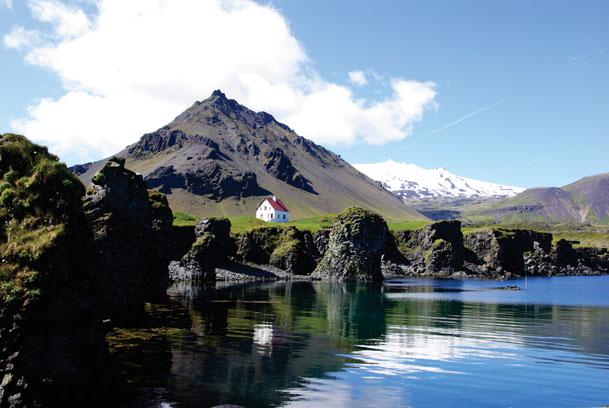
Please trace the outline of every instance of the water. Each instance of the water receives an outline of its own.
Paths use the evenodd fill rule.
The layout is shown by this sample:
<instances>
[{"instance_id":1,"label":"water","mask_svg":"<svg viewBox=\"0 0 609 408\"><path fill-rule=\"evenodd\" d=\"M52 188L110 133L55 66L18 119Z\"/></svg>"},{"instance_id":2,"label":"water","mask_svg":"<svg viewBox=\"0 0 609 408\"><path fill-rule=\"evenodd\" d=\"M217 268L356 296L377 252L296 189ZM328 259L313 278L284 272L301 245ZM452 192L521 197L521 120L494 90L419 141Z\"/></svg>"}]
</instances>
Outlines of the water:
<instances>
[{"instance_id":1,"label":"water","mask_svg":"<svg viewBox=\"0 0 609 408\"><path fill-rule=\"evenodd\" d=\"M135 399L153 407L209 407L219 404L238 404L248 407L280 406L335 407L596 407L609 405L609 277L567 277L518 280L507 282L410 280L394 281L385 286L308 282L224 286L206 290L174 285L169 292L169 305L150 305L150 328L136 331L120 330L110 338L122 369L139 394ZM524 289L513 292L496 288L514 284Z\"/></svg>"}]
</instances>

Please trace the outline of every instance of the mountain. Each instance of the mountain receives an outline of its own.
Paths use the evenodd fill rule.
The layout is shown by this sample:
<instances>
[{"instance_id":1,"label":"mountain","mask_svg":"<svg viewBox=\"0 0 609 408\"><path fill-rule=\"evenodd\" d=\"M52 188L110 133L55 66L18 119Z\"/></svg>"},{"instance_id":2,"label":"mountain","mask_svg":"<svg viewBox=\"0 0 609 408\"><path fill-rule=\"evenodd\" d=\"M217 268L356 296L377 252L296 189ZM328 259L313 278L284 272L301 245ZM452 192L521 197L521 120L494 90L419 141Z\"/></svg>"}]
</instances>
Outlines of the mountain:
<instances>
[{"instance_id":1,"label":"mountain","mask_svg":"<svg viewBox=\"0 0 609 408\"><path fill-rule=\"evenodd\" d=\"M451 173L443 168L426 169L410 163L400 163L389 160L381 163L369 164L354 164L354 167L374 180L380 181L385 188L404 200L416 199L420 200L429 199L489 198L504 198L513 196L523 191L523 188L496 184L463 177Z\"/></svg>"},{"instance_id":2,"label":"mountain","mask_svg":"<svg viewBox=\"0 0 609 408\"><path fill-rule=\"evenodd\" d=\"M208 99L196 102L172 122L154 132L143 135L138 141L115 155L126 158L126 167L142 174L149 187L167 194L172 209L200 216L220 215L224 216L253 215L262 197L276 194L288 207L292 218L300 218L335 212L354 205L374 210L390 220L417 219L426 218L418 212L409 208L379 184L358 171L339 156L303 137L265 112L255 112L226 97L221 91L215 91ZM87 184L107 160L75 166L70 169Z\"/></svg>"},{"instance_id":3,"label":"mountain","mask_svg":"<svg viewBox=\"0 0 609 408\"><path fill-rule=\"evenodd\" d=\"M495 221L519 223L524 222L569 223L600 224L609 224L609 173L597 175L583 178L571 184L561 187L538 188L528 189L514 197L493 205L485 209L480 209L469 214L473 216L489 217Z\"/></svg>"}]
</instances>

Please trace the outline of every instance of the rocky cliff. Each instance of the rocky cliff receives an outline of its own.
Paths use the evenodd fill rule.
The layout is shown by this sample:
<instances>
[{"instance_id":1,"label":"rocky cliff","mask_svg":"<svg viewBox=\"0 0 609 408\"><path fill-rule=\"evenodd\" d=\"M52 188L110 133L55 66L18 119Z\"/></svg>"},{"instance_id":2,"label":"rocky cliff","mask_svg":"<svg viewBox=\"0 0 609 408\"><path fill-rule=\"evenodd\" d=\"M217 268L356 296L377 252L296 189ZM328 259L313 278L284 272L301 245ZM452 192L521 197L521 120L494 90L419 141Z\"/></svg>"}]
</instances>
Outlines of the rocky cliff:
<instances>
[{"instance_id":1,"label":"rocky cliff","mask_svg":"<svg viewBox=\"0 0 609 408\"><path fill-rule=\"evenodd\" d=\"M609 272L609 254L607 249L573 247L572 242L561 240L553 244L553 235L531 230L498 228L463 234L460 221L442 221L429 224L419 230L390 232L381 216L360 208L349 208L335 218L332 228L311 232L277 226L262 227L234 235L234 245L221 244L230 240L228 227L221 235L225 238L208 241L205 237L206 246L202 247L199 240L179 263L174 263L174 267L181 266L173 279L197 281L191 277L208 276L210 280L214 279L214 269L220 267L224 270L240 270L233 274L222 274L220 279L266 279L307 276L312 279L379 282L385 279L404 277L504 279L523 276L592 275ZM274 267L283 273L246 274L242 269L243 264ZM201 223L219 222L202 219Z\"/></svg>"},{"instance_id":2,"label":"rocky cliff","mask_svg":"<svg viewBox=\"0 0 609 408\"><path fill-rule=\"evenodd\" d=\"M111 158L93 178L84 198L84 211L88 222L92 229L95 267L98 271L98 283L102 296L102 306L116 322L136 319L143 314L144 301L163 293L167 286L167 266L171 257L172 233L171 225L172 215L166 199L162 194L155 192L149 193L142 177L124 167L124 159Z\"/></svg>"},{"instance_id":3,"label":"rocky cliff","mask_svg":"<svg viewBox=\"0 0 609 408\"><path fill-rule=\"evenodd\" d=\"M56 406L71 407L116 405L123 387L107 349L105 335L112 325L122 321L137 322L133 318L141 315L145 301L166 292L167 268L173 240L171 233L172 214L163 195L156 192L148 193L143 178L124 168L124 160L111 159L94 178L93 183L87 190L69 170L44 148L31 143L22 136L7 134L0 137L0 292L0 407Z\"/></svg>"},{"instance_id":4,"label":"rocky cliff","mask_svg":"<svg viewBox=\"0 0 609 408\"><path fill-rule=\"evenodd\" d=\"M90 267L93 254L93 236L82 209L81 200L85 190L81 183L52 155L44 148L31 143L22 136L4 134L0 139L0 299L0 407L58 406L106 406L111 389L116 391L104 337L106 329L102 323L103 316L98 305L99 295L96 272Z\"/></svg>"},{"instance_id":5,"label":"rocky cliff","mask_svg":"<svg viewBox=\"0 0 609 408\"><path fill-rule=\"evenodd\" d=\"M503 279L522 276L591 275L609 272L609 266L606 249L586 248L573 248L570 242L562 240L553 245L553 235L530 230L516 229L491 229L462 235L460 221L441 221L427 226L420 230L397 232L395 236L399 250L405 259L403 263L397 265L390 263L385 264L383 269L385 277L416 276L440 278L466 278Z\"/></svg>"}]
</instances>

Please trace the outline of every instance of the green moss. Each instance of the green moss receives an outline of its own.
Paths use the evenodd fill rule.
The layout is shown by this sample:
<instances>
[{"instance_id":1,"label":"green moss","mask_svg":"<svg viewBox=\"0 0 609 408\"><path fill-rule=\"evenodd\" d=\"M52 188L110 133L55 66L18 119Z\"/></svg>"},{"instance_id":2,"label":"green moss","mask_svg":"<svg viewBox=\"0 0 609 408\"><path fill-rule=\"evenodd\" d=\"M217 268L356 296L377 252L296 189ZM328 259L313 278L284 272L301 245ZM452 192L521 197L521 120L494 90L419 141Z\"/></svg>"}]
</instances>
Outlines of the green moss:
<instances>
[{"instance_id":1,"label":"green moss","mask_svg":"<svg viewBox=\"0 0 609 408\"><path fill-rule=\"evenodd\" d=\"M11 134L0 135L0 260L0 312L8 308L10 302L38 298L48 284L60 284L73 271L68 265L75 252L70 246L68 236L74 232L81 213L81 198L84 193L84 188L78 179L70 173L65 165L59 162L56 156L49 154L46 148L34 144L22 136Z\"/></svg>"},{"instance_id":2,"label":"green moss","mask_svg":"<svg viewBox=\"0 0 609 408\"><path fill-rule=\"evenodd\" d=\"M271 254L270 261L271 264L277 264L278 260L287 256L291 253L298 250L301 245L299 241L295 239L284 239L280 240L280 244L276 246Z\"/></svg>"}]
</instances>

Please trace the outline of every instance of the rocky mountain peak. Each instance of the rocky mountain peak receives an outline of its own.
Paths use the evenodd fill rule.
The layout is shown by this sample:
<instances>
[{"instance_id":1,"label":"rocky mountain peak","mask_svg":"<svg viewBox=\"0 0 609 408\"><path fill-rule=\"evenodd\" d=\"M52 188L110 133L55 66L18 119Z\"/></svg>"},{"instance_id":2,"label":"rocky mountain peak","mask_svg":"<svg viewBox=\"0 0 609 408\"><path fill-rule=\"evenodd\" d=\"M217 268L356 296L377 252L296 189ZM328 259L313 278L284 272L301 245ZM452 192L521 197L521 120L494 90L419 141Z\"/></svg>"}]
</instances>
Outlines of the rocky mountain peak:
<instances>
[{"instance_id":1,"label":"rocky mountain peak","mask_svg":"<svg viewBox=\"0 0 609 408\"><path fill-rule=\"evenodd\" d=\"M209 111L217 111L235 120L241 121L245 123L250 127L254 129L273 123L288 131L292 131L288 126L279 122L270 114L264 111L256 112L240 104L234 99L229 99L220 89L214 91L209 98L195 103L193 107L185 112L189 112L188 118L190 119L193 115L197 115L205 112L209 115Z\"/></svg>"},{"instance_id":2,"label":"rocky mountain peak","mask_svg":"<svg viewBox=\"0 0 609 408\"><path fill-rule=\"evenodd\" d=\"M217 89L213 91L211 97L223 98L226 99L226 95L219 89Z\"/></svg>"}]
</instances>

